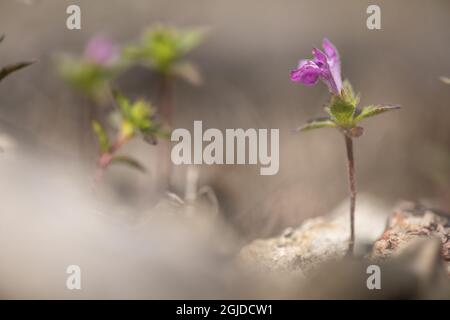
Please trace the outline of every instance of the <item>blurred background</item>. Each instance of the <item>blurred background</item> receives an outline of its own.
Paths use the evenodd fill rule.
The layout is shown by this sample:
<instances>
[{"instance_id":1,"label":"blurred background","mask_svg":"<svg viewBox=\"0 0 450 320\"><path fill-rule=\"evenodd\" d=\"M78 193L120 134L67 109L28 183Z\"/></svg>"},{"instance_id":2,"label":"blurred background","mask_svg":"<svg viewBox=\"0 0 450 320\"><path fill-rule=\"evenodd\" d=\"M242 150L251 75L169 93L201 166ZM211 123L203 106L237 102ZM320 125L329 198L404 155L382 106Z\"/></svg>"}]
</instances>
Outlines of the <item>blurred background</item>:
<instances>
[{"instance_id":1,"label":"blurred background","mask_svg":"<svg viewBox=\"0 0 450 320\"><path fill-rule=\"evenodd\" d=\"M236 1L202 0L189 1L117 0L0 0L0 32L7 36L0 48L0 65L22 60L36 59L39 63L10 77L0 85L0 141L6 151L12 143L24 149L31 160L39 154L57 159L62 171L81 167L86 174L81 183L89 190L89 174L95 171L96 142L86 118L87 102L62 81L55 68L55 55L62 53L81 54L88 39L100 33L121 45L136 42L146 27L159 23L181 27L204 26L210 31L205 42L189 55L203 74L204 85L195 87L180 81L175 84L175 127L192 130L194 120L202 120L205 128L280 128L280 172L274 176L259 176L259 166L200 166L200 185L210 185L217 195L222 215L239 235L247 240L277 234L285 227L297 225L307 218L328 213L347 197L346 163L343 138L333 130L320 130L305 134L295 134L291 131L310 118L323 115L328 93L324 85L308 88L290 81L289 74L300 58L310 58L312 46L320 46L323 38L328 37L340 50L343 74L361 94L361 105L384 103L400 104L403 109L364 121L365 134L355 141L356 173L359 191L375 196L390 205L400 200L424 200L448 212L450 205L450 87L439 80L440 76L450 76L450 2L446 0L357 1L353 0L279 1L260 0ZM107 172L107 181L116 202L137 208L152 207L157 201L153 195L156 150L136 140L125 148L151 169L145 174L117 166ZM156 102L157 80L150 70L135 67L119 77L115 85L131 97L145 97ZM80 5L82 13L82 30L72 31L66 29L66 7L71 4ZM371 3L381 6L381 30L370 31L366 27L366 9ZM180 192L185 188L185 167L177 167L174 171L173 183ZM35 187L46 191L46 177ZM28 183L26 174L20 181ZM83 138L88 131L91 139Z\"/></svg>"},{"instance_id":2,"label":"blurred background","mask_svg":"<svg viewBox=\"0 0 450 320\"><path fill-rule=\"evenodd\" d=\"M346 197L347 187L343 138L332 130L322 130L306 134L293 134L291 130L312 117L324 114L322 107L329 95L323 85L308 88L290 81L289 73L299 59L310 57L312 46L320 46L323 36L331 39L340 50L344 77L349 79L362 97L362 105L377 103L393 103L402 105L402 110L365 121L365 135L356 141L357 179L359 189L388 201L430 199L449 210L450 170L450 88L439 80L440 76L450 75L450 3L444 0L424 1L377 1L382 13L382 30L372 32L366 28L366 9L370 1L340 1L338 6L332 1L247 1L238 3L231 1L197 1L99 0L95 1L35 0L24 1L2 0L0 4L0 31L8 35L0 50L1 64L32 58L40 61L27 70L10 78L0 86L0 116L4 135L9 129L11 134L22 137L35 147L72 159L81 159L82 144L90 143L80 138L90 127L85 121L86 103L59 78L54 65L54 55L60 53L80 54L88 40L96 34L103 34L119 44L132 43L139 39L145 27L160 23L181 27L204 26L210 29L208 39L189 56L198 66L204 77L204 85L196 88L180 81L175 88L175 127L192 128L193 120L203 120L204 126L218 128L280 128L280 172L274 176L259 176L258 166L201 166L201 184L211 185L217 194L224 214L245 236L264 236L278 232L283 227L298 223L308 217L326 213ZM143 96L155 101L157 85L151 71L136 67L120 77L116 85L132 97ZM111 183L120 185L119 193L130 201L147 201L152 183L152 171L145 175L116 167L110 171L126 171L121 179L112 179ZM82 31L70 31L65 27L66 9L69 4L80 4L82 12ZM154 157L153 149L134 142L129 148L144 163L151 164ZM175 170L175 182L182 188L184 181L183 167ZM92 152L90 166L95 160L95 139L91 134Z\"/></svg>"}]
</instances>

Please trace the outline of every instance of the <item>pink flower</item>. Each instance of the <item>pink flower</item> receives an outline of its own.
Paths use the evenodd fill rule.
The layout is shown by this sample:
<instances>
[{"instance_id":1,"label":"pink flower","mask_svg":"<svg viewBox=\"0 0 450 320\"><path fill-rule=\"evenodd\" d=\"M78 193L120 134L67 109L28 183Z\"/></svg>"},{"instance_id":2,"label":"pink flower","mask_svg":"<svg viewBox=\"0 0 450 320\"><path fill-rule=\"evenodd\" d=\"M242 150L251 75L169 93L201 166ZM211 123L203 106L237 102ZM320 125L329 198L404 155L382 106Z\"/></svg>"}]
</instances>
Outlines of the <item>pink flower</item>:
<instances>
[{"instance_id":1,"label":"pink flower","mask_svg":"<svg viewBox=\"0 0 450 320\"><path fill-rule=\"evenodd\" d=\"M89 41L87 45L84 53L84 57L89 61L96 64L103 65L107 65L114 62L118 58L119 54L119 48L114 43L107 39L101 36L96 36Z\"/></svg>"},{"instance_id":2,"label":"pink flower","mask_svg":"<svg viewBox=\"0 0 450 320\"><path fill-rule=\"evenodd\" d=\"M323 53L320 49L314 48L312 52L314 56L312 60L300 60L298 67L295 70L291 71L291 80L293 81L302 83L307 86L315 85L320 79L327 85L331 93L339 96L342 88L341 68L339 54L336 48L329 40L325 38L322 45L324 50Z\"/></svg>"}]
</instances>

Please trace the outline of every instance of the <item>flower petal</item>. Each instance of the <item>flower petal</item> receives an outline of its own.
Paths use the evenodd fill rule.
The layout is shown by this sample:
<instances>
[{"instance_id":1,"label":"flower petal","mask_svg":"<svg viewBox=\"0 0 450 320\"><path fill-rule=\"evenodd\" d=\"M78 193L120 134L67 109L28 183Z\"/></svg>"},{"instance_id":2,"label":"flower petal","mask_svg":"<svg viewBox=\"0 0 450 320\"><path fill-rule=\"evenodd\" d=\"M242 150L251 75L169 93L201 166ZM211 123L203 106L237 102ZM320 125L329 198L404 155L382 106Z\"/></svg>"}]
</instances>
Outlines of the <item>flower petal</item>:
<instances>
[{"instance_id":1,"label":"flower petal","mask_svg":"<svg viewBox=\"0 0 450 320\"><path fill-rule=\"evenodd\" d=\"M326 55L332 62L339 62L339 54L335 46L326 38L323 39L323 43L322 45Z\"/></svg>"},{"instance_id":2,"label":"flower petal","mask_svg":"<svg viewBox=\"0 0 450 320\"><path fill-rule=\"evenodd\" d=\"M101 65L105 65L113 61L118 58L119 52L118 47L112 43L112 42L105 38L100 36L98 36L91 39L88 43L85 50L84 54L85 58L97 64Z\"/></svg>"},{"instance_id":3,"label":"flower petal","mask_svg":"<svg viewBox=\"0 0 450 320\"><path fill-rule=\"evenodd\" d=\"M313 61L309 60L308 61L302 62L301 63L301 67L291 72L291 80L297 82L303 83L305 85L310 86L315 85L318 81L321 74L321 70Z\"/></svg>"},{"instance_id":4,"label":"flower petal","mask_svg":"<svg viewBox=\"0 0 450 320\"><path fill-rule=\"evenodd\" d=\"M315 48L314 47L312 52L314 57L314 62L321 68L328 64L328 60L327 55L320 50L320 49Z\"/></svg>"},{"instance_id":5,"label":"flower petal","mask_svg":"<svg viewBox=\"0 0 450 320\"><path fill-rule=\"evenodd\" d=\"M335 46L326 38L324 38L323 43L323 48L328 59L328 64L338 92L340 92L342 88L342 87L341 64L339 54Z\"/></svg>"},{"instance_id":6,"label":"flower petal","mask_svg":"<svg viewBox=\"0 0 450 320\"><path fill-rule=\"evenodd\" d=\"M340 94L340 90L337 86L333 76L331 72L327 66L327 70L322 70L321 75L320 73L320 78L328 87L330 92L337 96L341 95Z\"/></svg>"},{"instance_id":7,"label":"flower petal","mask_svg":"<svg viewBox=\"0 0 450 320\"><path fill-rule=\"evenodd\" d=\"M306 64L310 61L312 60L302 59L301 59L298 64L298 67L296 68L300 68Z\"/></svg>"},{"instance_id":8,"label":"flower petal","mask_svg":"<svg viewBox=\"0 0 450 320\"><path fill-rule=\"evenodd\" d=\"M300 60L297 69L291 72L291 80L302 83L309 86L316 84L319 79L323 81L328 87L331 93L337 96L341 95L342 85L341 70L339 54L336 48L326 37L323 41L323 46L324 52L317 48L313 48L312 52L313 56L313 60Z\"/></svg>"}]
</instances>

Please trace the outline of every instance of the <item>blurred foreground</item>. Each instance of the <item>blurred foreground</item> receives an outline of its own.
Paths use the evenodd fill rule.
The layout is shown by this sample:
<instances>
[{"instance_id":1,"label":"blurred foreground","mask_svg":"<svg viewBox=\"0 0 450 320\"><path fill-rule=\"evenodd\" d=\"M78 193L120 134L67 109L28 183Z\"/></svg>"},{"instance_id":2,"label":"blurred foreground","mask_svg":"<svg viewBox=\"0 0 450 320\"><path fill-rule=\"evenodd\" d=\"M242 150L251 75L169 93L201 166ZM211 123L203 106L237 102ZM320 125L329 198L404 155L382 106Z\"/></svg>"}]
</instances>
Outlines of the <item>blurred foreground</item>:
<instances>
[{"instance_id":1,"label":"blurred foreground","mask_svg":"<svg viewBox=\"0 0 450 320\"><path fill-rule=\"evenodd\" d=\"M269 263L269 272L265 269L264 252L253 257L254 264L243 263L238 254L245 242L218 214L213 198L203 197L193 201L186 201L174 195L162 198L155 207L143 212L130 207L110 205L115 202L102 187L93 185L91 178L74 163L46 156L30 157L27 152L9 148L9 153L2 153L0 192L9 196L3 197L0 218L0 258L3 262L0 268L0 298L56 298L141 299L264 298L450 298L448 277L439 260L439 249L432 242L420 245L411 253L376 263L382 267L383 291L369 291L366 287L366 268L370 261L341 259L348 237L347 211L339 208L331 216L336 221L328 225L327 218L321 218L304 224L301 230L310 230L295 247L282 249L294 236L293 230L286 230L283 235L284 240L275 247L279 257ZM357 222L357 242L359 255L370 251L374 240L381 236L387 211L380 203L363 195ZM72 292L66 288L66 267L73 264L81 266L82 290ZM278 264L288 262L282 269L270 267L272 263ZM47 185L42 189L42 180Z\"/></svg>"}]
</instances>

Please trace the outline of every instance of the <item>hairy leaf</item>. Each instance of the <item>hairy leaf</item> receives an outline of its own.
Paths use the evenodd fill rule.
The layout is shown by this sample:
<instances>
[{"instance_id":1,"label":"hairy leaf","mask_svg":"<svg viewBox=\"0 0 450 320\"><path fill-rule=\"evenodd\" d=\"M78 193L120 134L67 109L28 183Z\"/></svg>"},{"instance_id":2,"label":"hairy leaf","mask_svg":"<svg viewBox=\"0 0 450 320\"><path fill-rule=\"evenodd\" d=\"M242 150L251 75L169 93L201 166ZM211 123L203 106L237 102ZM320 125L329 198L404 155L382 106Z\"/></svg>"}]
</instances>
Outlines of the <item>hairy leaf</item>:
<instances>
[{"instance_id":1,"label":"hairy leaf","mask_svg":"<svg viewBox=\"0 0 450 320\"><path fill-rule=\"evenodd\" d=\"M62 78L66 81L73 87L89 97L100 103L105 101L109 93L109 83L116 75L118 70L114 68L87 62L82 59L77 59L70 57L61 57L58 61L58 71Z\"/></svg>"},{"instance_id":2,"label":"hairy leaf","mask_svg":"<svg viewBox=\"0 0 450 320\"><path fill-rule=\"evenodd\" d=\"M100 123L96 121L92 121L92 127L97 137L99 143L100 149L102 153L105 153L109 151L111 146L110 143L109 139L104 129Z\"/></svg>"},{"instance_id":3,"label":"hairy leaf","mask_svg":"<svg viewBox=\"0 0 450 320\"><path fill-rule=\"evenodd\" d=\"M343 99L350 104L354 106L357 106L359 103L360 99L359 95L355 95L353 88L348 80L345 80L343 84L342 93Z\"/></svg>"},{"instance_id":4,"label":"hairy leaf","mask_svg":"<svg viewBox=\"0 0 450 320\"><path fill-rule=\"evenodd\" d=\"M174 75L175 75L185 80L189 83L197 86L202 84L202 79L201 75L196 66L188 62L184 62L176 65L175 66L172 71Z\"/></svg>"},{"instance_id":5,"label":"hairy leaf","mask_svg":"<svg viewBox=\"0 0 450 320\"><path fill-rule=\"evenodd\" d=\"M149 102L144 100L140 99L132 103L124 96L117 91L113 91L114 98L118 105L121 112L121 133L123 136L130 137L139 131L144 135L145 135L149 132L153 133L157 128L157 124L154 120L154 110Z\"/></svg>"},{"instance_id":6,"label":"hairy leaf","mask_svg":"<svg viewBox=\"0 0 450 320\"><path fill-rule=\"evenodd\" d=\"M398 109L401 107L398 105L370 105L372 106L368 106L361 108L363 109L358 109L355 115L355 121L358 122L366 118L380 114L389 111Z\"/></svg>"},{"instance_id":7,"label":"hairy leaf","mask_svg":"<svg viewBox=\"0 0 450 320\"><path fill-rule=\"evenodd\" d=\"M196 29L185 30L181 33L179 38L178 45L182 53L187 53L192 50L199 46L204 39L206 35L206 30L201 28L194 28Z\"/></svg>"},{"instance_id":8,"label":"hairy leaf","mask_svg":"<svg viewBox=\"0 0 450 320\"><path fill-rule=\"evenodd\" d=\"M112 92L114 99L116 102L123 117L128 120L130 118L131 112L131 106L130 102L122 93L117 90L113 90Z\"/></svg>"},{"instance_id":9,"label":"hairy leaf","mask_svg":"<svg viewBox=\"0 0 450 320\"><path fill-rule=\"evenodd\" d=\"M354 124L354 120L353 118L356 107L355 105L339 96L333 96L326 110L337 125L343 127L352 127Z\"/></svg>"},{"instance_id":10,"label":"hairy leaf","mask_svg":"<svg viewBox=\"0 0 450 320\"><path fill-rule=\"evenodd\" d=\"M121 136L125 137L130 138L135 134L135 127L132 122L131 122L128 120L123 120L121 125L120 132Z\"/></svg>"},{"instance_id":11,"label":"hairy leaf","mask_svg":"<svg viewBox=\"0 0 450 320\"><path fill-rule=\"evenodd\" d=\"M185 55L199 45L202 41L205 35L205 30L201 29L179 29L168 26L157 25L147 30L139 44L135 46L131 46L125 49L125 56L132 60L138 60L155 69L162 74L172 74L177 64L181 62Z\"/></svg>"},{"instance_id":12,"label":"hairy leaf","mask_svg":"<svg viewBox=\"0 0 450 320\"><path fill-rule=\"evenodd\" d=\"M321 118L316 118L309 121L304 125L295 130L298 131L308 131L313 129L324 128L333 128L337 127L336 123L331 120L331 119L327 117L323 117Z\"/></svg>"},{"instance_id":13,"label":"hairy leaf","mask_svg":"<svg viewBox=\"0 0 450 320\"><path fill-rule=\"evenodd\" d=\"M14 64L4 67L0 70L0 80L1 82L4 78L12 73L31 65L32 63L33 65L34 61L32 62L22 62Z\"/></svg>"},{"instance_id":14,"label":"hairy leaf","mask_svg":"<svg viewBox=\"0 0 450 320\"><path fill-rule=\"evenodd\" d=\"M151 127L152 125L151 116L153 112L151 105L147 102L143 100L138 100L132 105L130 115L130 120L136 128L140 130L144 130Z\"/></svg>"},{"instance_id":15,"label":"hairy leaf","mask_svg":"<svg viewBox=\"0 0 450 320\"><path fill-rule=\"evenodd\" d=\"M169 139L170 137L170 133L168 130L157 123L155 123L150 127L146 129L141 130L141 133L143 137L144 141L145 141L150 144L155 145L157 144L158 140L158 138L165 139Z\"/></svg>"},{"instance_id":16,"label":"hairy leaf","mask_svg":"<svg viewBox=\"0 0 450 320\"><path fill-rule=\"evenodd\" d=\"M128 166L132 168L145 173L147 171L145 167L135 159L128 156L123 155L119 155L114 157L113 156L111 163L114 164L114 163L119 164L123 164Z\"/></svg>"}]
</instances>

